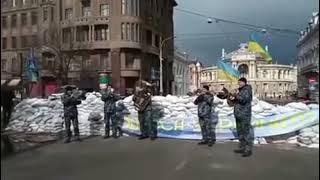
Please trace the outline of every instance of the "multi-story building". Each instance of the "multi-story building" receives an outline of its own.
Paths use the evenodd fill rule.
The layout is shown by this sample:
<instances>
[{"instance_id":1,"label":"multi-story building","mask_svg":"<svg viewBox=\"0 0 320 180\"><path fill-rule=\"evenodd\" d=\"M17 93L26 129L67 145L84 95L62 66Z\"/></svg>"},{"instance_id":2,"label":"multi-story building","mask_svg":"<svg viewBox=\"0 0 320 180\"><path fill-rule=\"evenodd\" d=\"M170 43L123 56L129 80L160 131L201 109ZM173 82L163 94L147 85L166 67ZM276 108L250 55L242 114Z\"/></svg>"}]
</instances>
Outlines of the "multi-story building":
<instances>
[{"instance_id":1,"label":"multi-story building","mask_svg":"<svg viewBox=\"0 0 320 180\"><path fill-rule=\"evenodd\" d=\"M189 87L188 92L194 93L197 90L201 88L201 70L203 67L202 63L196 59L191 61L190 60L189 67Z\"/></svg>"},{"instance_id":2,"label":"multi-story building","mask_svg":"<svg viewBox=\"0 0 320 180\"><path fill-rule=\"evenodd\" d=\"M184 53L177 51L175 51L174 56L173 69L174 81L172 87L172 94L180 96L185 95L189 92L189 65L190 61L188 60L189 56L188 54L184 52Z\"/></svg>"},{"instance_id":3,"label":"multi-story building","mask_svg":"<svg viewBox=\"0 0 320 180\"><path fill-rule=\"evenodd\" d=\"M269 99L267 98L280 99L287 98L291 95L295 93L297 89L297 67L293 65L271 64L266 64L263 58L259 54L250 52L248 50L247 43L240 44L240 49L234 51L230 53L225 56L225 60L231 64L235 68L240 72L241 77L247 78L249 84L252 86L254 95L262 99ZM238 82L232 82L228 80L222 79L218 76L218 66L211 66L213 67L202 68L200 72L201 86L206 85L210 86L211 90L217 90L214 88L219 88L222 86L230 90L236 89L238 86Z\"/></svg>"},{"instance_id":4,"label":"multi-story building","mask_svg":"<svg viewBox=\"0 0 320 180\"><path fill-rule=\"evenodd\" d=\"M305 31L301 31L301 35L299 39L297 44L298 54L297 60L298 70L298 95L301 97L306 97L311 99L311 100L319 102L319 13L313 13L313 16L309 23L309 25Z\"/></svg>"},{"instance_id":5,"label":"multi-story building","mask_svg":"<svg viewBox=\"0 0 320 180\"><path fill-rule=\"evenodd\" d=\"M68 72L69 83L75 84L82 88L94 90L98 90L98 80L100 76L107 76L111 78L111 83L117 92L124 93L126 89L133 88L137 79L151 79L151 69L159 69L159 45L161 40L173 36L173 8L178 4L173 0L49 0L1 0L1 15L2 20L1 35L2 40L1 51L2 77L11 78L19 75L20 62L28 56L30 47L42 47L36 49L36 55L41 62L41 79L37 88L43 93L59 80L50 70L57 62L57 54L50 51L44 51L45 47L60 51L67 56L72 55ZM170 92L173 79L172 71L173 61L173 40L167 41L164 51L164 61L163 65L164 87L165 94ZM51 44L52 40L59 42L59 46Z\"/></svg>"}]
</instances>

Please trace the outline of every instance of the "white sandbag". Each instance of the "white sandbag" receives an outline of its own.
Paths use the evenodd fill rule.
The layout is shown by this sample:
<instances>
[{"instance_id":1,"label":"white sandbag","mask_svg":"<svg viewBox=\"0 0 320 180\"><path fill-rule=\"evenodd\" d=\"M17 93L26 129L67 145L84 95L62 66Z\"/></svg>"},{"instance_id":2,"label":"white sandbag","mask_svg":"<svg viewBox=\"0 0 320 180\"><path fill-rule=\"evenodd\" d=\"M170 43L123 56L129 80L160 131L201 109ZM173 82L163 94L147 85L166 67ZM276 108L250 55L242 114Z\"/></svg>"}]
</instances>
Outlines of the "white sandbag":
<instances>
[{"instance_id":1,"label":"white sandbag","mask_svg":"<svg viewBox=\"0 0 320 180\"><path fill-rule=\"evenodd\" d=\"M266 110L272 110L275 106L264 101L259 101L258 105L263 109Z\"/></svg>"},{"instance_id":2,"label":"white sandbag","mask_svg":"<svg viewBox=\"0 0 320 180\"><path fill-rule=\"evenodd\" d=\"M319 104L310 104L307 106L311 109L319 109Z\"/></svg>"},{"instance_id":3,"label":"white sandbag","mask_svg":"<svg viewBox=\"0 0 320 180\"><path fill-rule=\"evenodd\" d=\"M307 147L309 148L319 148L319 144L312 144Z\"/></svg>"},{"instance_id":4,"label":"white sandbag","mask_svg":"<svg viewBox=\"0 0 320 180\"><path fill-rule=\"evenodd\" d=\"M290 103L284 106L298 110L300 110L305 111L310 110L308 106L306 104L302 103L298 102L300 103L295 102L291 102L293 103Z\"/></svg>"}]
</instances>

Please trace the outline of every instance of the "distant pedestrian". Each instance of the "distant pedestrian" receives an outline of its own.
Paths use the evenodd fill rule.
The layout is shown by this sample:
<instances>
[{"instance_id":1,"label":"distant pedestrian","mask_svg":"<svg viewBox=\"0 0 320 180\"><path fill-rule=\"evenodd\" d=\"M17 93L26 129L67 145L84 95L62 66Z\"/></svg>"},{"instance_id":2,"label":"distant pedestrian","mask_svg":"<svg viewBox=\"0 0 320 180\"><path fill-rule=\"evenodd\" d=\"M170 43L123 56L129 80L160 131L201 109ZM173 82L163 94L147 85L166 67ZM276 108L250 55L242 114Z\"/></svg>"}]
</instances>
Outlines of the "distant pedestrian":
<instances>
[{"instance_id":1,"label":"distant pedestrian","mask_svg":"<svg viewBox=\"0 0 320 180\"><path fill-rule=\"evenodd\" d=\"M9 123L9 121L11 117L11 115L13 108L14 105L13 100L15 97L14 92L11 90L1 90L1 106L3 107L3 111L4 119L3 117L4 122L3 127L6 128Z\"/></svg>"}]
</instances>

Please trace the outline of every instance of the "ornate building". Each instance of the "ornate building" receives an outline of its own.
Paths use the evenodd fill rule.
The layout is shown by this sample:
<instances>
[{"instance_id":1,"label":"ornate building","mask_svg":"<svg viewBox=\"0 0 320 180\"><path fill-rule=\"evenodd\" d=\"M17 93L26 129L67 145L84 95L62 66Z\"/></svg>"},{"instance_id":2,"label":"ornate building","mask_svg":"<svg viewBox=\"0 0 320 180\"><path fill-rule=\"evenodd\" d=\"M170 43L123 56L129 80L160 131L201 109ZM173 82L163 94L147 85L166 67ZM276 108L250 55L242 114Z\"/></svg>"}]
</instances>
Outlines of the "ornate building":
<instances>
[{"instance_id":1,"label":"ornate building","mask_svg":"<svg viewBox=\"0 0 320 180\"><path fill-rule=\"evenodd\" d=\"M46 45L50 46L51 31L59 33L55 39L61 43L61 49L66 53L76 53L75 61L70 64L70 71L67 76L70 83L77 85L86 89L98 90L98 80L100 76L110 76L112 85L117 92L124 93L128 88L133 88L136 81L140 79L150 79L152 75L151 69L159 69L159 44L162 39L173 36L173 10L177 3L173 0L54 0L1 0L1 73L2 79L20 78L23 62L28 55L30 48ZM41 77L37 87L42 92L58 80L48 69L56 63L53 57L54 53L43 52L42 48L38 48L36 55L41 60ZM165 94L170 92L173 79L172 71L173 61L173 40L167 42L164 51L164 59L163 68Z\"/></svg>"},{"instance_id":2,"label":"ornate building","mask_svg":"<svg viewBox=\"0 0 320 180\"><path fill-rule=\"evenodd\" d=\"M189 88L189 59L188 61L189 55L186 53L182 53L178 51L175 51L174 56L173 69L174 81L172 87L172 94L175 95L181 96L182 95L186 95L189 91L188 86Z\"/></svg>"},{"instance_id":3,"label":"ornate building","mask_svg":"<svg viewBox=\"0 0 320 180\"><path fill-rule=\"evenodd\" d=\"M275 98L280 99L289 97L292 94L297 90L297 70L296 66L292 65L270 64L266 64L265 62L259 54L249 52L247 48L247 43L240 44L240 49L234 51L230 53L225 56L223 50L223 55L226 61L232 64L233 67L239 70L241 77L247 78L248 82L253 88L253 93L258 97L262 99L269 98ZM218 68L219 67L215 66L210 67L202 68L200 72L201 76L201 85L209 85L212 90L219 87L223 86L230 90L232 90L238 87L238 82L233 82L219 79L218 74Z\"/></svg>"},{"instance_id":4,"label":"ornate building","mask_svg":"<svg viewBox=\"0 0 320 180\"><path fill-rule=\"evenodd\" d=\"M319 102L319 13L313 13L313 16L309 23L309 25L305 31L301 31L301 35L299 40L297 44L298 54L297 60L298 70L298 95L301 97L306 97L311 99L311 100Z\"/></svg>"}]
</instances>

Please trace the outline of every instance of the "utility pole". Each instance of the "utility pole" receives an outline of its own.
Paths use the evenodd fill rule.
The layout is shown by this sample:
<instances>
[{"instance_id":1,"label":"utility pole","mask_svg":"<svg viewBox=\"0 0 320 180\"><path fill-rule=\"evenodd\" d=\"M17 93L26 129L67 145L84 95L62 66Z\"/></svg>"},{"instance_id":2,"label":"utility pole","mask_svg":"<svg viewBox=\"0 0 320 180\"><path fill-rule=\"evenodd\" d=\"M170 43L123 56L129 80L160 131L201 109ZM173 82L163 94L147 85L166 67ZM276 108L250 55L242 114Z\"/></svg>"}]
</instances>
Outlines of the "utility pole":
<instances>
[{"instance_id":1,"label":"utility pole","mask_svg":"<svg viewBox=\"0 0 320 180\"><path fill-rule=\"evenodd\" d=\"M20 72L21 86L22 86L20 90L21 102L23 98L23 88L24 90L23 84L24 86L23 77L23 60L22 53L19 53L20 63Z\"/></svg>"},{"instance_id":2,"label":"utility pole","mask_svg":"<svg viewBox=\"0 0 320 180\"><path fill-rule=\"evenodd\" d=\"M161 37L160 48L159 58L160 66L160 72L159 70L160 74L160 95L163 95L163 63L162 65L163 61L163 46L165 45L166 41L176 38L176 36L172 36L174 37L169 37L163 40L162 39Z\"/></svg>"}]
</instances>

